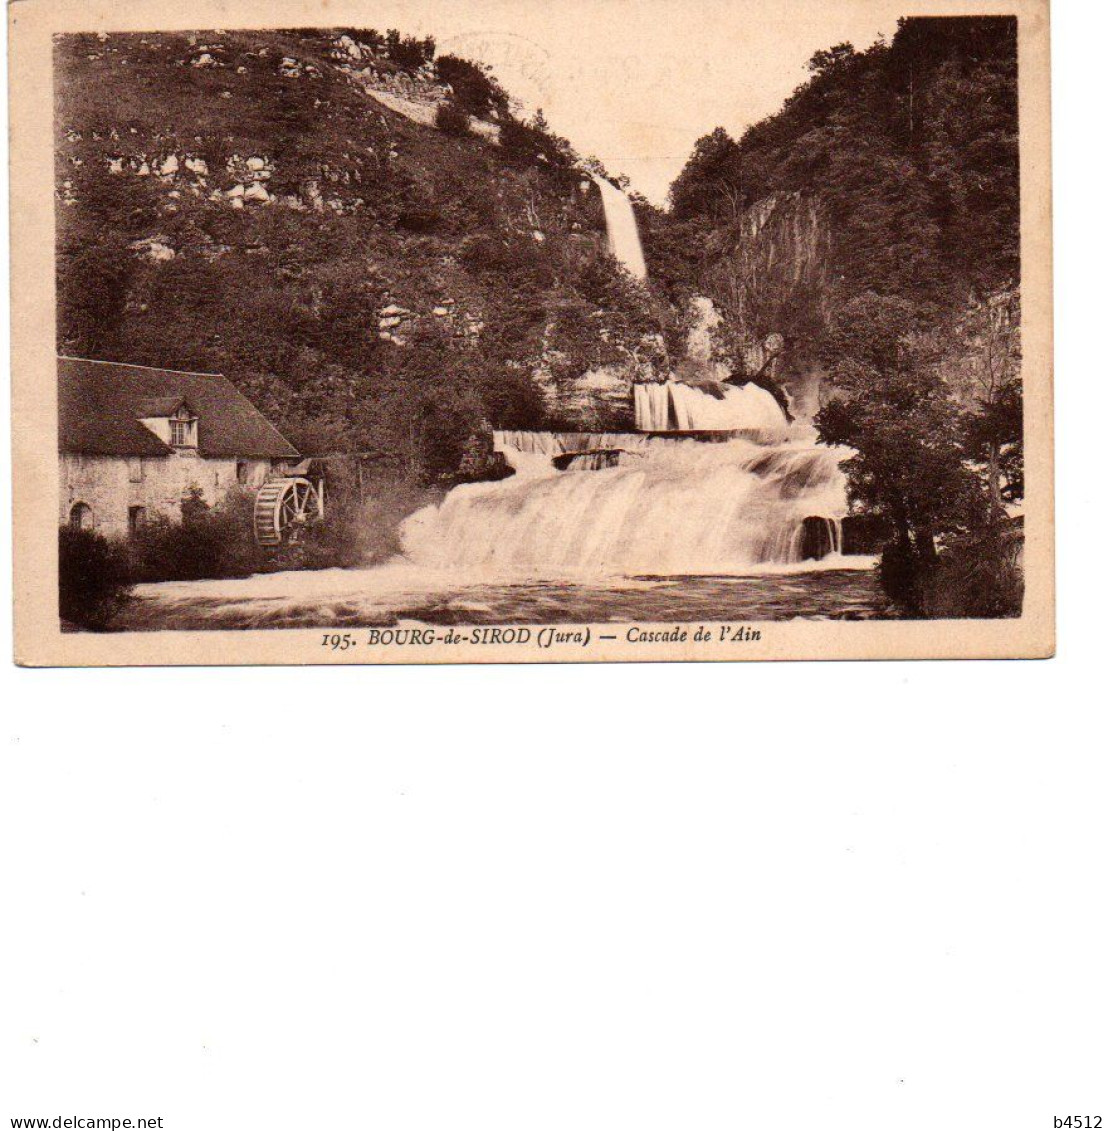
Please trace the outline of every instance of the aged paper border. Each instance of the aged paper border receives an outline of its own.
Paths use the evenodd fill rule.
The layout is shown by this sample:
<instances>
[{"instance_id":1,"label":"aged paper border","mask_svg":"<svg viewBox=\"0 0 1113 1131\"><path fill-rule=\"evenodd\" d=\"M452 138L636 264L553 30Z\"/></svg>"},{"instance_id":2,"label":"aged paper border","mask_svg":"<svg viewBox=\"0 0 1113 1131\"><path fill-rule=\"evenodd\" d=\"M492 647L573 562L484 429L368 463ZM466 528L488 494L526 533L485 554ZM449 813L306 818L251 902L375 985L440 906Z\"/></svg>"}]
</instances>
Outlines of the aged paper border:
<instances>
[{"instance_id":1,"label":"aged paper border","mask_svg":"<svg viewBox=\"0 0 1113 1131\"><path fill-rule=\"evenodd\" d=\"M58 32L179 30L281 26L354 26L369 19L369 4L336 0L197 0L185 6L161 0L131 0L126 4L73 0L12 0L8 10L11 192L12 394L15 662L31 666L200 665L223 664L578 662L732 660L995 658L1049 657L1055 648L1053 484L1050 46L1048 0L970 3L965 0L909 0L901 15L1011 14L1018 16L1021 167L1022 332L1026 463L1026 591L1022 617L997 621L837 621L731 622L759 629L761 638L723 644L714 625L711 642L695 642L691 623L685 643L639 644L626 641L627 625L590 625L591 644L539 646L537 625L524 643L366 647L362 629L349 629L359 645L341 653L322 647L323 629L232 630L197 632L61 633L57 607L57 461L54 272L54 195L52 35ZM624 0L562 0L560 18L598 22L600 30L628 28ZM809 13L834 2L860 9L893 9L882 0L794 0L802 30ZM725 6L749 5L760 20L763 0L720 0ZM648 0L659 7L683 7L685 0ZM600 642L600 630L619 639Z\"/></svg>"}]
</instances>

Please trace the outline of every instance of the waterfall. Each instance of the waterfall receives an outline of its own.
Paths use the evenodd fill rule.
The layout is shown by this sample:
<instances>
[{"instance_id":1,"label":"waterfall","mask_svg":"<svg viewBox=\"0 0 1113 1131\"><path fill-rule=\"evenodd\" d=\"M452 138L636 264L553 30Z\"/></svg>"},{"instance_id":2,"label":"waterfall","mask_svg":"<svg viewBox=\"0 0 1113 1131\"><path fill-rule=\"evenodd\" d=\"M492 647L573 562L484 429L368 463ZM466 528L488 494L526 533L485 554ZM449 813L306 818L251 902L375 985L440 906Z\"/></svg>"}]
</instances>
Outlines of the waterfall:
<instances>
[{"instance_id":1,"label":"waterfall","mask_svg":"<svg viewBox=\"0 0 1113 1131\"><path fill-rule=\"evenodd\" d=\"M643 280L647 278L647 271L636 219L632 205L627 195L604 178L594 175L594 181L601 193L606 223L608 248L611 253L636 279Z\"/></svg>"},{"instance_id":2,"label":"waterfall","mask_svg":"<svg viewBox=\"0 0 1113 1131\"><path fill-rule=\"evenodd\" d=\"M696 305L696 329L689 342L690 360L707 380L634 384L635 433L495 432L494 447L515 470L510 479L457 486L440 503L411 515L399 529L404 556L416 565L454 574L475 570L491 581L551 577L735 574L795 566L841 555L841 521L847 506L846 480L839 464L850 452L817 444L815 436L791 427L773 395L752 383L740 387L721 383L713 355L714 305L707 299ZM635 216L627 195L597 176L605 212L609 249L635 278L645 280L647 273Z\"/></svg>"},{"instance_id":3,"label":"waterfall","mask_svg":"<svg viewBox=\"0 0 1113 1131\"><path fill-rule=\"evenodd\" d=\"M691 432L738 431L765 442L777 442L786 438L789 430L786 418L775 398L766 390L752 384L742 386L718 385L713 394L681 382L669 381L660 384L634 384L635 426L638 430L657 433L670 431Z\"/></svg>"},{"instance_id":4,"label":"waterfall","mask_svg":"<svg viewBox=\"0 0 1113 1131\"><path fill-rule=\"evenodd\" d=\"M400 530L405 556L416 564L447 570L480 569L492 579L522 576L744 573L771 567L785 568L838 550L838 525L846 510L846 484L838 463L849 453L805 440L770 446L733 436L714 444L681 437L611 434L504 433L495 433L495 444L517 471L505 481L458 486L439 504L412 515ZM614 459L593 453L623 453Z\"/></svg>"}]
</instances>

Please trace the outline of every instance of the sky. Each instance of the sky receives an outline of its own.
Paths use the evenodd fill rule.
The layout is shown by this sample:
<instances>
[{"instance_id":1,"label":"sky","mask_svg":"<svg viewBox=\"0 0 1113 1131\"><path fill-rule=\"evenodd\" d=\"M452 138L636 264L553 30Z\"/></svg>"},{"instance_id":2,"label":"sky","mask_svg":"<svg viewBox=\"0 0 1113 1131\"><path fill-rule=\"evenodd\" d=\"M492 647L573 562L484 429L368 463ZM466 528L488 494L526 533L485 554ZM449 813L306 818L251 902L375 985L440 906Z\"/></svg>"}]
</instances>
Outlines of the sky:
<instances>
[{"instance_id":1,"label":"sky","mask_svg":"<svg viewBox=\"0 0 1113 1131\"><path fill-rule=\"evenodd\" d=\"M406 34L435 35L440 53L456 53L491 64L502 83L529 114L540 105L551 127L585 156L598 156L612 174L626 173L633 188L660 205L699 137L722 125L733 137L774 111L807 76L806 63L815 51L845 41L864 48L882 34L890 38L910 4L876 0L589 0L379 0L359 7L356 26L397 27ZM344 17L357 15L346 3Z\"/></svg>"}]
</instances>

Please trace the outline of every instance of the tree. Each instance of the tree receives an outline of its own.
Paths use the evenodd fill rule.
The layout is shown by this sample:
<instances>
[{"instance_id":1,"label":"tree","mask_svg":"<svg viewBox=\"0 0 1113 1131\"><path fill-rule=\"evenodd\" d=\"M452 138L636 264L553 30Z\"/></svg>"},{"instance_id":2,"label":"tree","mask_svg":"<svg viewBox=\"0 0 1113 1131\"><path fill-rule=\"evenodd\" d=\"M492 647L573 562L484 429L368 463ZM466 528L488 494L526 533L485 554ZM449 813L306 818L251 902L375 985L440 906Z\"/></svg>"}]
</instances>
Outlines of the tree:
<instances>
[{"instance_id":1,"label":"tree","mask_svg":"<svg viewBox=\"0 0 1113 1131\"><path fill-rule=\"evenodd\" d=\"M975 303L959 323L958 338L959 356L954 378L956 393L967 409L966 438L970 458L985 466L990 522L997 522L1003 517L1006 498L1015 499L1023 494L1023 410L1020 371L1020 340L1019 295L1014 289L1006 289L982 303Z\"/></svg>"},{"instance_id":2,"label":"tree","mask_svg":"<svg viewBox=\"0 0 1113 1131\"><path fill-rule=\"evenodd\" d=\"M936 564L938 535L964 527L979 496L979 481L964 459L962 413L950 396L939 372L940 349L933 334L927 331L921 311L906 299L869 293L847 304L837 317L826 342L830 376L838 394L815 418L822 439L827 443L845 445L855 450L845 463L853 495L888 518L898 550L919 569Z\"/></svg>"},{"instance_id":3,"label":"tree","mask_svg":"<svg viewBox=\"0 0 1113 1131\"><path fill-rule=\"evenodd\" d=\"M736 222L746 201L745 193L738 177L739 146L722 127L717 127L712 133L698 140L694 151L669 192L673 210L680 220L696 214L700 214Z\"/></svg>"},{"instance_id":4,"label":"tree","mask_svg":"<svg viewBox=\"0 0 1113 1131\"><path fill-rule=\"evenodd\" d=\"M133 254L118 233L108 231L100 244L67 242L60 245L57 261L58 318L57 323L59 349L63 354L99 358L110 356L121 329L126 307Z\"/></svg>"}]
</instances>

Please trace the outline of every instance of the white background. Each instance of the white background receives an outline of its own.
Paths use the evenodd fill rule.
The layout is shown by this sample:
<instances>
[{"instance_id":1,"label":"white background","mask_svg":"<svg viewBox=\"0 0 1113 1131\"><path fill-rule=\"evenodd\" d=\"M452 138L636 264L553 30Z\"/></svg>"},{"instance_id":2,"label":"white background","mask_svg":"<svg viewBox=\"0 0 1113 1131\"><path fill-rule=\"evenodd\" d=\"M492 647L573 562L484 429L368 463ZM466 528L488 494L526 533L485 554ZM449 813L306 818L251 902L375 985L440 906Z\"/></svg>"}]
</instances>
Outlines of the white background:
<instances>
[{"instance_id":1,"label":"white background","mask_svg":"<svg viewBox=\"0 0 1113 1131\"><path fill-rule=\"evenodd\" d=\"M1113 1129L1110 944L1109 537L1109 15L1072 0L1060 0L1054 20L1059 658L1025 663L69 672L3 671L4 748L0 768L0 1128L14 1115L161 1116L173 1131L268 1128L502 1129L1052 1129L1054 1116L1100 1114Z\"/></svg>"}]
</instances>

